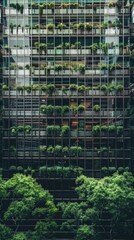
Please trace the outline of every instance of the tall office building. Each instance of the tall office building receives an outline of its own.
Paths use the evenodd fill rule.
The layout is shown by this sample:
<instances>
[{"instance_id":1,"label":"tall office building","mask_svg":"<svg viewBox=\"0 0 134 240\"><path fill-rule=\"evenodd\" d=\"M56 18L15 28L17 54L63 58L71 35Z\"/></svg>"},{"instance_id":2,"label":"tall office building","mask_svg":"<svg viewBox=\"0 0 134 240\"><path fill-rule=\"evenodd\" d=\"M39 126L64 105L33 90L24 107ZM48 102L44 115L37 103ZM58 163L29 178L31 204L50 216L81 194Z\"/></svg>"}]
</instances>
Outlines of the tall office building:
<instances>
[{"instance_id":1,"label":"tall office building","mask_svg":"<svg viewBox=\"0 0 134 240\"><path fill-rule=\"evenodd\" d=\"M3 56L2 77L2 99L3 103L2 120L2 144L3 148L2 155L2 165L5 177L9 177L10 171L32 171L37 178L44 178L44 182L47 181L49 188L56 198L63 198L68 199L75 197L72 188L72 179L83 170L86 175L91 177L100 178L108 172L112 172L118 169L129 167L131 170L131 143L130 124L128 111L130 96L129 92L130 80L130 1L88 0L74 1L60 1L26 0L19 1L15 0L3 0L2 13L2 25L3 37L2 52Z\"/></svg>"}]
</instances>

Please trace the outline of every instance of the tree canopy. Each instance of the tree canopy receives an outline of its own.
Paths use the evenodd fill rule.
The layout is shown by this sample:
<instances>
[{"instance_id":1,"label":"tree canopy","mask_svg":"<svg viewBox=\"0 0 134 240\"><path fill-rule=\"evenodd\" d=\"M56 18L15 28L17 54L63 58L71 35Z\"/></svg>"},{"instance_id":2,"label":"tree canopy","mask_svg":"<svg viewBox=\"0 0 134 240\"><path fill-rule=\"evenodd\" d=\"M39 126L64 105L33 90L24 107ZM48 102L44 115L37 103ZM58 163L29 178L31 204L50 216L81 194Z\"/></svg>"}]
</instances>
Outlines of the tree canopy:
<instances>
[{"instance_id":1,"label":"tree canopy","mask_svg":"<svg viewBox=\"0 0 134 240\"><path fill-rule=\"evenodd\" d=\"M62 216L64 220L61 229L71 230L74 234L74 239L81 240L93 239L91 240L99 239L103 239L106 237L112 240L119 236L125 239L129 239L129 240L134 238L133 226L134 214L134 178L131 173L124 173L122 176L116 173L112 176L103 178L99 180L82 176L78 177L76 181L77 185L76 189L79 199L77 203L71 202L58 204L62 211Z\"/></svg>"},{"instance_id":2,"label":"tree canopy","mask_svg":"<svg viewBox=\"0 0 134 240\"><path fill-rule=\"evenodd\" d=\"M16 174L10 179L6 181L0 180L0 201L1 199L0 205L1 209L0 228L0 240L28 240L30 235L30 239L36 240L47 239L52 236L56 228L56 224L54 220L53 221L54 216L57 211L57 209L54 203L54 200L52 196L48 191L43 189L41 185L40 185L30 176L26 176L22 174ZM21 232L21 225L31 225L30 228L25 231ZM8 226L12 225L12 228L8 227ZM42 219L40 222L40 218Z\"/></svg>"}]
</instances>

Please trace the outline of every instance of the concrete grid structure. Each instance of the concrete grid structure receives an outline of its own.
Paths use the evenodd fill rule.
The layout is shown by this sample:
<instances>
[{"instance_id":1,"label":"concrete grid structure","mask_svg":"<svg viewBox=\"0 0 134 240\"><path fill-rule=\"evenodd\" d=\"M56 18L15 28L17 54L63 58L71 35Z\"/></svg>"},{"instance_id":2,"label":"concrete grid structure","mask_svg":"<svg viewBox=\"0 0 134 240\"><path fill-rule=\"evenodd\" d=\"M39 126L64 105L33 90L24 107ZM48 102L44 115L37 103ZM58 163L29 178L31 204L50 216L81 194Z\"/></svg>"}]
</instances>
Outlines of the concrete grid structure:
<instances>
[{"instance_id":1,"label":"concrete grid structure","mask_svg":"<svg viewBox=\"0 0 134 240\"><path fill-rule=\"evenodd\" d=\"M3 0L2 13L3 37L2 52L3 56L2 89L2 100L3 104L2 117L2 144L3 148L2 155L2 165L5 178L9 177L13 171L20 171L30 172L48 187L57 199L76 199L73 189L74 183L74 178L82 169L87 176L98 178L115 171L121 167L124 169L132 167L131 152L131 138L130 121L128 113L128 108L130 100L129 90L130 82L130 1L113 1L112 3L108 0L102 1L98 0L68 1L41 1L23 0L17 4L16 0ZM47 167L49 172L45 169L43 173L42 167Z\"/></svg>"}]
</instances>

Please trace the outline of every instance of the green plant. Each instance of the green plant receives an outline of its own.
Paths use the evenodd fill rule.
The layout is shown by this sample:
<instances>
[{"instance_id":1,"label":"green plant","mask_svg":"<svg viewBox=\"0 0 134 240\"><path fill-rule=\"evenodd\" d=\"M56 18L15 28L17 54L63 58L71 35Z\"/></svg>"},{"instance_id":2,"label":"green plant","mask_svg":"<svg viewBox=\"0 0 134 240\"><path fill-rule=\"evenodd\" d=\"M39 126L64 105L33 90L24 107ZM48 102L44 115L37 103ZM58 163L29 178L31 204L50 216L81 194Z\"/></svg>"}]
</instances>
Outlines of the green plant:
<instances>
[{"instance_id":1,"label":"green plant","mask_svg":"<svg viewBox=\"0 0 134 240\"><path fill-rule=\"evenodd\" d=\"M112 174L116 172L116 167L109 167L108 169L110 174Z\"/></svg>"},{"instance_id":2,"label":"green plant","mask_svg":"<svg viewBox=\"0 0 134 240\"><path fill-rule=\"evenodd\" d=\"M54 151L55 155L60 156L61 156L62 152L62 146L58 145L57 144L54 148Z\"/></svg>"},{"instance_id":3,"label":"green plant","mask_svg":"<svg viewBox=\"0 0 134 240\"><path fill-rule=\"evenodd\" d=\"M54 148L51 146L50 145L47 149L47 153L49 154L53 154L54 152Z\"/></svg>"},{"instance_id":4,"label":"green plant","mask_svg":"<svg viewBox=\"0 0 134 240\"><path fill-rule=\"evenodd\" d=\"M46 105L42 105L40 106L40 110L42 113L46 113L47 111L47 106Z\"/></svg>"},{"instance_id":5,"label":"green plant","mask_svg":"<svg viewBox=\"0 0 134 240\"><path fill-rule=\"evenodd\" d=\"M62 106L55 106L55 113L59 115L63 114L62 113Z\"/></svg>"},{"instance_id":6,"label":"green plant","mask_svg":"<svg viewBox=\"0 0 134 240\"><path fill-rule=\"evenodd\" d=\"M9 171L16 172L17 169L16 166L10 166L9 169Z\"/></svg>"},{"instance_id":7,"label":"green plant","mask_svg":"<svg viewBox=\"0 0 134 240\"><path fill-rule=\"evenodd\" d=\"M82 85L78 86L78 91L82 93L84 93L84 92L86 89L85 85Z\"/></svg>"},{"instance_id":8,"label":"green plant","mask_svg":"<svg viewBox=\"0 0 134 240\"><path fill-rule=\"evenodd\" d=\"M79 41L80 42L76 42L75 41L74 46L76 49L81 49L81 42Z\"/></svg>"},{"instance_id":9,"label":"green plant","mask_svg":"<svg viewBox=\"0 0 134 240\"><path fill-rule=\"evenodd\" d=\"M31 93L32 87L33 86L24 86L24 89L29 93Z\"/></svg>"},{"instance_id":10,"label":"green plant","mask_svg":"<svg viewBox=\"0 0 134 240\"><path fill-rule=\"evenodd\" d=\"M107 85L104 85L104 84L100 86L100 89L103 91L107 91Z\"/></svg>"},{"instance_id":11,"label":"green plant","mask_svg":"<svg viewBox=\"0 0 134 240\"><path fill-rule=\"evenodd\" d=\"M83 112L85 110L85 106L81 104L80 104L77 109L79 113L80 112Z\"/></svg>"},{"instance_id":12,"label":"green plant","mask_svg":"<svg viewBox=\"0 0 134 240\"><path fill-rule=\"evenodd\" d=\"M67 28L66 24L62 23L59 23L57 26L58 29L63 30L61 29L66 29Z\"/></svg>"},{"instance_id":13,"label":"green plant","mask_svg":"<svg viewBox=\"0 0 134 240\"><path fill-rule=\"evenodd\" d=\"M92 23L85 23L85 29L89 31L90 30L92 29L93 25Z\"/></svg>"},{"instance_id":14,"label":"green plant","mask_svg":"<svg viewBox=\"0 0 134 240\"><path fill-rule=\"evenodd\" d=\"M46 131L47 129L47 134L50 136L59 136L60 134L60 130L61 132L60 126L52 125L48 126L47 125Z\"/></svg>"},{"instance_id":15,"label":"green plant","mask_svg":"<svg viewBox=\"0 0 134 240\"><path fill-rule=\"evenodd\" d=\"M25 126L25 132L29 134L31 132L32 128L30 125L26 125L28 126Z\"/></svg>"},{"instance_id":16,"label":"green plant","mask_svg":"<svg viewBox=\"0 0 134 240\"><path fill-rule=\"evenodd\" d=\"M17 172L22 173L24 169L23 168L22 166L18 166L17 168Z\"/></svg>"},{"instance_id":17,"label":"green plant","mask_svg":"<svg viewBox=\"0 0 134 240\"><path fill-rule=\"evenodd\" d=\"M65 42L65 45L64 45L66 49L69 49L70 47L70 42Z\"/></svg>"},{"instance_id":18,"label":"green plant","mask_svg":"<svg viewBox=\"0 0 134 240\"><path fill-rule=\"evenodd\" d=\"M62 150L63 156L67 156L69 152L69 148L66 146L62 148Z\"/></svg>"},{"instance_id":19,"label":"green plant","mask_svg":"<svg viewBox=\"0 0 134 240\"><path fill-rule=\"evenodd\" d=\"M112 125L108 126L108 131L111 132L115 132L116 130L116 126L115 125Z\"/></svg>"},{"instance_id":20,"label":"green plant","mask_svg":"<svg viewBox=\"0 0 134 240\"><path fill-rule=\"evenodd\" d=\"M104 176L108 175L108 167L102 167L101 170Z\"/></svg>"},{"instance_id":21,"label":"green plant","mask_svg":"<svg viewBox=\"0 0 134 240\"><path fill-rule=\"evenodd\" d=\"M116 3L114 2L109 2L108 4L109 8L115 7Z\"/></svg>"},{"instance_id":22,"label":"green plant","mask_svg":"<svg viewBox=\"0 0 134 240\"><path fill-rule=\"evenodd\" d=\"M79 156L82 151L82 148L79 146L71 146L70 149L70 154L73 156Z\"/></svg>"},{"instance_id":23,"label":"green plant","mask_svg":"<svg viewBox=\"0 0 134 240\"><path fill-rule=\"evenodd\" d=\"M54 24L50 23L51 24L47 24L47 29L51 31L53 31L55 26Z\"/></svg>"},{"instance_id":24,"label":"green plant","mask_svg":"<svg viewBox=\"0 0 134 240\"><path fill-rule=\"evenodd\" d=\"M123 126L117 126L117 134L120 135L123 133Z\"/></svg>"},{"instance_id":25,"label":"green plant","mask_svg":"<svg viewBox=\"0 0 134 240\"><path fill-rule=\"evenodd\" d=\"M24 126L18 126L17 129L18 132L23 132L24 130Z\"/></svg>"},{"instance_id":26,"label":"green plant","mask_svg":"<svg viewBox=\"0 0 134 240\"><path fill-rule=\"evenodd\" d=\"M48 94L51 95L55 92L56 89L54 84L48 84L47 86Z\"/></svg>"},{"instance_id":27,"label":"green plant","mask_svg":"<svg viewBox=\"0 0 134 240\"><path fill-rule=\"evenodd\" d=\"M98 44L97 43L93 43L93 44L89 46L92 50L94 52L96 52L98 48Z\"/></svg>"},{"instance_id":28,"label":"green plant","mask_svg":"<svg viewBox=\"0 0 134 240\"><path fill-rule=\"evenodd\" d=\"M16 86L16 90L21 91L24 89L24 86Z\"/></svg>"},{"instance_id":29,"label":"green plant","mask_svg":"<svg viewBox=\"0 0 134 240\"><path fill-rule=\"evenodd\" d=\"M101 42L100 47L104 52L104 54L107 54L108 52L109 47L109 43L102 43Z\"/></svg>"},{"instance_id":30,"label":"green plant","mask_svg":"<svg viewBox=\"0 0 134 240\"><path fill-rule=\"evenodd\" d=\"M54 106L53 105L50 105L46 106L46 111L48 115L53 115L54 110Z\"/></svg>"},{"instance_id":31,"label":"green plant","mask_svg":"<svg viewBox=\"0 0 134 240\"><path fill-rule=\"evenodd\" d=\"M86 69L86 68L85 64L79 64L78 67L78 71L79 69L80 73L84 73Z\"/></svg>"},{"instance_id":32,"label":"green plant","mask_svg":"<svg viewBox=\"0 0 134 240\"><path fill-rule=\"evenodd\" d=\"M101 127L101 131L107 132L108 128L108 126L104 126L106 125L102 126Z\"/></svg>"},{"instance_id":33,"label":"green plant","mask_svg":"<svg viewBox=\"0 0 134 240\"><path fill-rule=\"evenodd\" d=\"M3 85L2 88L4 90L8 90L9 88L7 85Z\"/></svg>"},{"instance_id":34,"label":"green plant","mask_svg":"<svg viewBox=\"0 0 134 240\"><path fill-rule=\"evenodd\" d=\"M78 29L83 30L84 30L85 26L85 24L83 23L79 23L78 25Z\"/></svg>"},{"instance_id":35,"label":"green plant","mask_svg":"<svg viewBox=\"0 0 134 240\"><path fill-rule=\"evenodd\" d=\"M78 85L74 84L70 84L69 89L72 91L76 91L78 89Z\"/></svg>"},{"instance_id":36,"label":"green plant","mask_svg":"<svg viewBox=\"0 0 134 240\"><path fill-rule=\"evenodd\" d=\"M100 110L100 106L97 104L93 106L93 110L97 112L101 111Z\"/></svg>"},{"instance_id":37,"label":"green plant","mask_svg":"<svg viewBox=\"0 0 134 240\"><path fill-rule=\"evenodd\" d=\"M124 168L122 167L118 167L118 172L122 174L124 172Z\"/></svg>"},{"instance_id":38,"label":"green plant","mask_svg":"<svg viewBox=\"0 0 134 240\"><path fill-rule=\"evenodd\" d=\"M47 85L41 85L41 90L44 92L48 91L47 90Z\"/></svg>"},{"instance_id":39,"label":"green plant","mask_svg":"<svg viewBox=\"0 0 134 240\"><path fill-rule=\"evenodd\" d=\"M73 105L71 105L71 111L75 114L77 114L77 110L78 110L77 106Z\"/></svg>"},{"instance_id":40,"label":"green plant","mask_svg":"<svg viewBox=\"0 0 134 240\"><path fill-rule=\"evenodd\" d=\"M92 129L93 133L98 134L100 133L101 127L100 125L95 125L95 127L94 125Z\"/></svg>"},{"instance_id":41,"label":"green plant","mask_svg":"<svg viewBox=\"0 0 134 240\"><path fill-rule=\"evenodd\" d=\"M45 145L40 145L39 147L39 151L42 152L46 152L47 150L47 146Z\"/></svg>"},{"instance_id":42,"label":"green plant","mask_svg":"<svg viewBox=\"0 0 134 240\"><path fill-rule=\"evenodd\" d=\"M123 85L120 84L116 86L116 90L119 92L123 90Z\"/></svg>"},{"instance_id":43,"label":"green plant","mask_svg":"<svg viewBox=\"0 0 134 240\"><path fill-rule=\"evenodd\" d=\"M46 177L47 175L47 166L43 166L39 168L39 175L42 177Z\"/></svg>"},{"instance_id":44,"label":"green plant","mask_svg":"<svg viewBox=\"0 0 134 240\"><path fill-rule=\"evenodd\" d=\"M16 135L17 133L17 127L13 126L15 127L12 127L10 128L11 134Z\"/></svg>"},{"instance_id":45,"label":"green plant","mask_svg":"<svg viewBox=\"0 0 134 240\"><path fill-rule=\"evenodd\" d=\"M70 132L70 127L68 126L62 126L61 131L61 135L64 136L68 136Z\"/></svg>"},{"instance_id":46,"label":"green plant","mask_svg":"<svg viewBox=\"0 0 134 240\"><path fill-rule=\"evenodd\" d=\"M64 114L69 112L70 110L69 106L66 106L66 105L62 107L62 113Z\"/></svg>"},{"instance_id":47,"label":"green plant","mask_svg":"<svg viewBox=\"0 0 134 240\"><path fill-rule=\"evenodd\" d=\"M32 90L39 90L40 88L39 84L33 84L32 86Z\"/></svg>"}]
</instances>

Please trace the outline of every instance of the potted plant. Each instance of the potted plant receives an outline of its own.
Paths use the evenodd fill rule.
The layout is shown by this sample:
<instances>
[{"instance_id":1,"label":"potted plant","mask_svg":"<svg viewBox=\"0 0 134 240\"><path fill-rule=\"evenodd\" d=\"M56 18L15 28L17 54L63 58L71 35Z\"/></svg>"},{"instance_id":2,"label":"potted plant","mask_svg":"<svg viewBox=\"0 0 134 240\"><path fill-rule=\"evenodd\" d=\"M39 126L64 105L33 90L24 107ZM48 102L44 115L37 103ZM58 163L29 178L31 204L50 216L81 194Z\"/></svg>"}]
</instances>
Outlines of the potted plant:
<instances>
[{"instance_id":1,"label":"potted plant","mask_svg":"<svg viewBox=\"0 0 134 240\"><path fill-rule=\"evenodd\" d=\"M16 135L17 133L17 127L13 126L15 127L11 127L10 130L12 135Z\"/></svg>"},{"instance_id":2,"label":"potted plant","mask_svg":"<svg viewBox=\"0 0 134 240\"><path fill-rule=\"evenodd\" d=\"M39 176L42 177L47 177L47 168L49 167L45 166L41 166L39 169Z\"/></svg>"},{"instance_id":3,"label":"potted plant","mask_svg":"<svg viewBox=\"0 0 134 240\"><path fill-rule=\"evenodd\" d=\"M109 170L109 174L112 175L116 172L116 167L109 167L108 170Z\"/></svg>"},{"instance_id":4,"label":"potted plant","mask_svg":"<svg viewBox=\"0 0 134 240\"><path fill-rule=\"evenodd\" d=\"M43 84L42 86L41 84L41 88L42 92L46 92L47 90L47 85Z\"/></svg>"},{"instance_id":5,"label":"potted plant","mask_svg":"<svg viewBox=\"0 0 134 240\"><path fill-rule=\"evenodd\" d=\"M41 105L40 110L42 113L46 113L47 111L47 106L45 105Z\"/></svg>"},{"instance_id":6,"label":"potted plant","mask_svg":"<svg viewBox=\"0 0 134 240\"><path fill-rule=\"evenodd\" d=\"M108 169L108 167L102 167L101 169L103 176L107 176L109 172Z\"/></svg>"},{"instance_id":7,"label":"potted plant","mask_svg":"<svg viewBox=\"0 0 134 240\"><path fill-rule=\"evenodd\" d=\"M72 110L73 114L77 114L77 111L78 109L76 105L71 105L71 112Z\"/></svg>"},{"instance_id":8,"label":"potted plant","mask_svg":"<svg viewBox=\"0 0 134 240\"><path fill-rule=\"evenodd\" d=\"M61 156L62 154L62 146L60 145L56 145L54 148L54 152L56 156Z\"/></svg>"},{"instance_id":9,"label":"potted plant","mask_svg":"<svg viewBox=\"0 0 134 240\"><path fill-rule=\"evenodd\" d=\"M12 166L9 167L9 172L10 170L11 174L15 174L17 171L17 167L12 165Z\"/></svg>"},{"instance_id":10,"label":"potted plant","mask_svg":"<svg viewBox=\"0 0 134 240\"><path fill-rule=\"evenodd\" d=\"M9 86L5 85L3 85L2 88L4 90L9 90Z\"/></svg>"},{"instance_id":11,"label":"potted plant","mask_svg":"<svg viewBox=\"0 0 134 240\"><path fill-rule=\"evenodd\" d=\"M47 148L47 152L49 156L50 155L54 153L54 147L50 146Z\"/></svg>"},{"instance_id":12,"label":"potted plant","mask_svg":"<svg viewBox=\"0 0 134 240\"><path fill-rule=\"evenodd\" d=\"M81 104L80 104L77 109L79 113L80 111L80 113L83 112L85 110L85 106Z\"/></svg>"},{"instance_id":13,"label":"potted plant","mask_svg":"<svg viewBox=\"0 0 134 240\"><path fill-rule=\"evenodd\" d=\"M100 89L105 92L107 91L107 85L104 85L104 84L100 86Z\"/></svg>"},{"instance_id":14,"label":"potted plant","mask_svg":"<svg viewBox=\"0 0 134 240\"><path fill-rule=\"evenodd\" d=\"M17 129L18 132L24 132L24 126L18 126Z\"/></svg>"},{"instance_id":15,"label":"potted plant","mask_svg":"<svg viewBox=\"0 0 134 240\"><path fill-rule=\"evenodd\" d=\"M55 26L54 24L50 23L48 24L47 25L47 29L51 32L53 33Z\"/></svg>"},{"instance_id":16,"label":"potted plant","mask_svg":"<svg viewBox=\"0 0 134 240\"><path fill-rule=\"evenodd\" d=\"M70 109L69 106L64 106L63 105L62 110L63 115L67 113L69 113Z\"/></svg>"},{"instance_id":17,"label":"potted plant","mask_svg":"<svg viewBox=\"0 0 134 240\"><path fill-rule=\"evenodd\" d=\"M61 131L61 135L64 136L69 136L70 131L70 127L68 126L62 126Z\"/></svg>"},{"instance_id":18,"label":"potted plant","mask_svg":"<svg viewBox=\"0 0 134 240\"><path fill-rule=\"evenodd\" d=\"M57 25L57 29L62 30L67 28L66 24L62 23L60 23Z\"/></svg>"},{"instance_id":19,"label":"potted plant","mask_svg":"<svg viewBox=\"0 0 134 240\"><path fill-rule=\"evenodd\" d=\"M116 126L115 125L111 125L109 126L108 127L108 131L112 133L116 131Z\"/></svg>"},{"instance_id":20,"label":"potted plant","mask_svg":"<svg viewBox=\"0 0 134 240\"><path fill-rule=\"evenodd\" d=\"M55 114L60 115L62 114L62 106L55 106Z\"/></svg>"},{"instance_id":21,"label":"potted plant","mask_svg":"<svg viewBox=\"0 0 134 240\"><path fill-rule=\"evenodd\" d=\"M69 150L70 149L66 146L62 148L62 152L64 157L68 156Z\"/></svg>"},{"instance_id":22,"label":"potted plant","mask_svg":"<svg viewBox=\"0 0 134 240\"><path fill-rule=\"evenodd\" d=\"M46 111L48 115L53 115L54 110L54 106L53 105L49 105L46 107Z\"/></svg>"},{"instance_id":23,"label":"potted plant","mask_svg":"<svg viewBox=\"0 0 134 240\"><path fill-rule=\"evenodd\" d=\"M94 43L88 47L91 48L92 52L95 53L96 53L98 48L98 44L97 43Z\"/></svg>"},{"instance_id":24,"label":"potted plant","mask_svg":"<svg viewBox=\"0 0 134 240\"><path fill-rule=\"evenodd\" d=\"M39 147L39 151L44 153L45 152L47 151L47 146L45 145L40 145Z\"/></svg>"},{"instance_id":25,"label":"potted plant","mask_svg":"<svg viewBox=\"0 0 134 240\"><path fill-rule=\"evenodd\" d=\"M22 173L23 173L24 170L22 166L18 166L17 168L17 172Z\"/></svg>"},{"instance_id":26,"label":"potted plant","mask_svg":"<svg viewBox=\"0 0 134 240\"><path fill-rule=\"evenodd\" d=\"M100 106L97 104L93 106L93 110L96 112L99 112L100 110Z\"/></svg>"},{"instance_id":27,"label":"potted plant","mask_svg":"<svg viewBox=\"0 0 134 240\"><path fill-rule=\"evenodd\" d=\"M96 125L94 126L93 126L92 130L94 134L98 134L97 135L100 133L101 127L100 125Z\"/></svg>"},{"instance_id":28,"label":"potted plant","mask_svg":"<svg viewBox=\"0 0 134 240\"><path fill-rule=\"evenodd\" d=\"M30 134L32 129L33 128L29 125L25 126L25 132L28 134Z\"/></svg>"},{"instance_id":29,"label":"potted plant","mask_svg":"<svg viewBox=\"0 0 134 240\"><path fill-rule=\"evenodd\" d=\"M78 92L83 93L87 90L86 89L85 85L81 85L79 86L78 87Z\"/></svg>"},{"instance_id":30,"label":"potted plant","mask_svg":"<svg viewBox=\"0 0 134 240\"><path fill-rule=\"evenodd\" d=\"M69 88L71 92L76 91L78 88L79 87L75 84L70 84Z\"/></svg>"},{"instance_id":31,"label":"potted plant","mask_svg":"<svg viewBox=\"0 0 134 240\"><path fill-rule=\"evenodd\" d=\"M123 126L117 126L117 135L119 135L120 136L123 132Z\"/></svg>"},{"instance_id":32,"label":"potted plant","mask_svg":"<svg viewBox=\"0 0 134 240\"><path fill-rule=\"evenodd\" d=\"M21 91L24 89L24 86L16 86L16 90Z\"/></svg>"},{"instance_id":33,"label":"potted plant","mask_svg":"<svg viewBox=\"0 0 134 240\"><path fill-rule=\"evenodd\" d=\"M24 86L24 89L29 93L31 93L32 87L33 86Z\"/></svg>"},{"instance_id":34,"label":"potted plant","mask_svg":"<svg viewBox=\"0 0 134 240\"><path fill-rule=\"evenodd\" d=\"M49 95L53 95L53 93L54 93L56 89L55 90L55 85L53 84L48 84L47 87L48 93Z\"/></svg>"}]
</instances>

